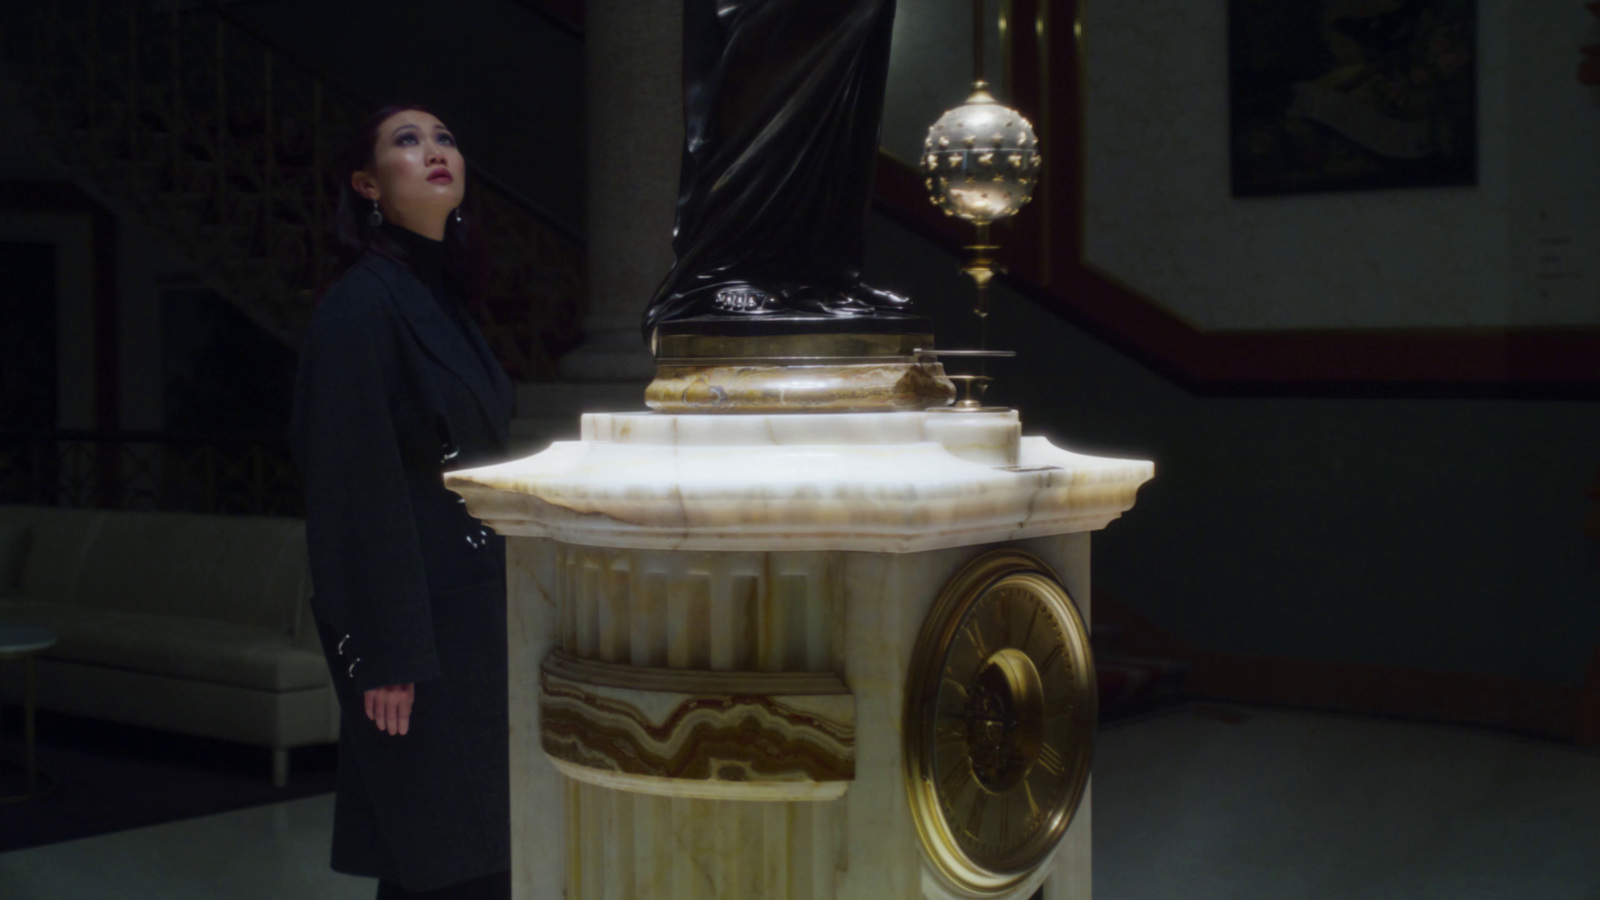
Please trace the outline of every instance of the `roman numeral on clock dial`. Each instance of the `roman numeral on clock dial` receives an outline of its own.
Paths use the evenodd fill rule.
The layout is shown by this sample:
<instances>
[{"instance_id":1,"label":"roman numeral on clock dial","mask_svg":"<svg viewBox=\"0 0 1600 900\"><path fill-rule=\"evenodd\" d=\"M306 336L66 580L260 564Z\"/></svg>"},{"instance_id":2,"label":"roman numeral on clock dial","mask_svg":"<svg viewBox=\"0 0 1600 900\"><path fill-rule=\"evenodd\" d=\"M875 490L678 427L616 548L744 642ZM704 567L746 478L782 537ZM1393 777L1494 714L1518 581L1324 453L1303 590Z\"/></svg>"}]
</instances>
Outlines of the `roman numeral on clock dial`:
<instances>
[{"instance_id":1,"label":"roman numeral on clock dial","mask_svg":"<svg viewBox=\"0 0 1600 900\"><path fill-rule=\"evenodd\" d=\"M966 813L965 824L965 829L968 834L976 838L981 836L984 817L990 794L986 791L980 789L975 792L974 798Z\"/></svg>"},{"instance_id":2,"label":"roman numeral on clock dial","mask_svg":"<svg viewBox=\"0 0 1600 900\"><path fill-rule=\"evenodd\" d=\"M1035 762L1056 777L1060 777L1065 771L1065 761L1060 752L1050 744L1042 744Z\"/></svg>"}]
</instances>

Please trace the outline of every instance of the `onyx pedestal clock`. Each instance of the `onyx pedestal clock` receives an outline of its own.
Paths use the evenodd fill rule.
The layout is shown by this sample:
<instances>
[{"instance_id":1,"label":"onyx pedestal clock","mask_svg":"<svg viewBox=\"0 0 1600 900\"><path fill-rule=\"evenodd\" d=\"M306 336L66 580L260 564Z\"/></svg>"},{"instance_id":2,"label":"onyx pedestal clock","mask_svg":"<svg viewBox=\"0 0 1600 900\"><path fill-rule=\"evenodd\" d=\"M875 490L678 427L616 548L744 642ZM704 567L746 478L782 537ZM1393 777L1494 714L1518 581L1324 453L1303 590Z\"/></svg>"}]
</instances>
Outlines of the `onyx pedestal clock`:
<instances>
[{"instance_id":1,"label":"onyx pedestal clock","mask_svg":"<svg viewBox=\"0 0 1600 900\"><path fill-rule=\"evenodd\" d=\"M940 411L860 403L855 408L585 415L580 438L526 459L448 476L475 516L509 537L514 875L521 900L557 898L1025 900L1042 886L1047 900L1090 897L1090 772L1095 716L1093 669L1087 641L1090 535L1128 510L1153 469L1149 462L1089 457L1025 436L1013 410ZM942 373L915 358L927 385L943 382Z\"/></svg>"}]
</instances>

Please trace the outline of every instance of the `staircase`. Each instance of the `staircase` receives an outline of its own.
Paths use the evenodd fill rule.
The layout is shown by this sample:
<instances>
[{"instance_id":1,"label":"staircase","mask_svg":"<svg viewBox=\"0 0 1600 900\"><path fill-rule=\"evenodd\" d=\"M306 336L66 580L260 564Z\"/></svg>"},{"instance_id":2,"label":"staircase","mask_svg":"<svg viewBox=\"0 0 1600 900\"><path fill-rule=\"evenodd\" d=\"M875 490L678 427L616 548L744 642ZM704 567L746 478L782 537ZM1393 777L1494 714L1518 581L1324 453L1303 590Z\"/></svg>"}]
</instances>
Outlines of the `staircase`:
<instances>
[{"instance_id":1,"label":"staircase","mask_svg":"<svg viewBox=\"0 0 1600 900\"><path fill-rule=\"evenodd\" d=\"M33 121L33 139L64 173L123 221L137 222L156 235L208 285L285 344L297 348L309 319L312 289L336 271L331 218L339 184L333 161L355 124L374 107L264 40L213 0L190 3L54 0L0 4L0 77ZM499 360L514 379L527 382L555 377L554 357L575 342L584 282L580 244L476 164L472 195L495 264L490 295L480 322Z\"/></svg>"}]
</instances>

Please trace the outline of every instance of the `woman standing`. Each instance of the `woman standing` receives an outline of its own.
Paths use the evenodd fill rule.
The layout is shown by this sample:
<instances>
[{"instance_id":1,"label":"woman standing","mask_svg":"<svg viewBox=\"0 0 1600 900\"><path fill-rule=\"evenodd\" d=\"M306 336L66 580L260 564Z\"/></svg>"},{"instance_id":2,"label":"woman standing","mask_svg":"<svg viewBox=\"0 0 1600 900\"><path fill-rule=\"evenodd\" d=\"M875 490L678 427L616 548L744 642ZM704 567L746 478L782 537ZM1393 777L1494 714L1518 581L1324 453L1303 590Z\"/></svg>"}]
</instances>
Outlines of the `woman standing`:
<instances>
[{"instance_id":1,"label":"woman standing","mask_svg":"<svg viewBox=\"0 0 1600 900\"><path fill-rule=\"evenodd\" d=\"M437 117L418 107L387 107L358 128L336 217L347 269L322 297L313 317L299 367L291 442L305 482L308 546L315 594L312 605L342 710L332 867L341 872L379 878L378 898L509 897L509 805L504 542L469 516L461 499L442 485L444 471L498 461L506 456L512 388L466 310L484 298L487 265L482 240L461 213L466 184L465 163L451 133Z\"/></svg>"}]
</instances>

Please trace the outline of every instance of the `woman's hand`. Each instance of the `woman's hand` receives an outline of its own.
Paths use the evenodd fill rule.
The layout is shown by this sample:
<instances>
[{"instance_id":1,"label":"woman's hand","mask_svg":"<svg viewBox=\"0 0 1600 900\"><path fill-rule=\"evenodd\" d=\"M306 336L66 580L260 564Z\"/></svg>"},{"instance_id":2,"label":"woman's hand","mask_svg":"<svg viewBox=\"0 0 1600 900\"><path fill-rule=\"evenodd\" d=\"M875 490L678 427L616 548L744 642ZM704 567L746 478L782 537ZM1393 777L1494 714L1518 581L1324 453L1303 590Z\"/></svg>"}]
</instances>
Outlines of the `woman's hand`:
<instances>
[{"instance_id":1,"label":"woman's hand","mask_svg":"<svg viewBox=\"0 0 1600 900\"><path fill-rule=\"evenodd\" d=\"M365 691L364 696L365 711L369 719L375 722L378 729L392 735L404 735L408 733L410 716L414 700L414 684L391 685Z\"/></svg>"}]
</instances>

